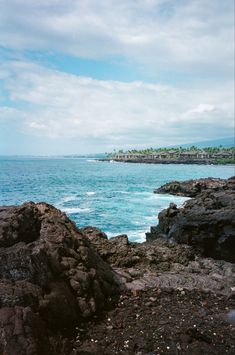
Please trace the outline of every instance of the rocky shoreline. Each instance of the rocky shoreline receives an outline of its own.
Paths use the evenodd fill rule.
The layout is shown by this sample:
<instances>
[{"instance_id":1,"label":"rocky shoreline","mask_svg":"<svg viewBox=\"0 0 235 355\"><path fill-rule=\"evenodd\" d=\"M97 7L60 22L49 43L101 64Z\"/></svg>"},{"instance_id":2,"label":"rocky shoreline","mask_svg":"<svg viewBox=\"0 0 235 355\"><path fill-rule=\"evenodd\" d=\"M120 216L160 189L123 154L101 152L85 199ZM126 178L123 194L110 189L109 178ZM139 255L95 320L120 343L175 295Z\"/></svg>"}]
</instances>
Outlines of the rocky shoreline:
<instances>
[{"instance_id":1,"label":"rocky shoreline","mask_svg":"<svg viewBox=\"0 0 235 355\"><path fill-rule=\"evenodd\" d=\"M30 355L131 354L147 355L162 354L235 354L235 310L234 211L235 178L226 180L210 179L173 184L161 187L161 193L191 194L194 198L186 202L182 209L173 204L159 214L159 225L152 228L145 243L131 243L126 234L108 239L105 233L94 227L78 229L66 215L52 206L45 203L27 203L20 206L0 207L0 355ZM212 247L208 249L208 239Z\"/></svg>"},{"instance_id":2,"label":"rocky shoreline","mask_svg":"<svg viewBox=\"0 0 235 355\"><path fill-rule=\"evenodd\" d=\"M171 204L168 209L162 211L159 215L159 223L156 227L152 227L150 232L146 236L148 241L156 239L160 237L172 242L187 244L199 249L203 256L226 260L235 263L235 176L227 180L210 178L206 179L192 180L182 182L174 181L165 185L153 192L158 193L169 193L184 196L189 196L195 198L186 201L183 207L178 209L176 205Z\"/></svg>"},{"instance_id":3,"label":"rocky shoreline","mask_svg":"<svg viewBox=\"0 0 235 355\"><path fill-rule=\"evenodd\" d=\"M120 159L110 158L104 158L102 159L98 159L98 161L109 162L133 163L137 163L142 164L142 163L149 164L184 164L191 165L189 164L202 165L233 165L234 163L234 159L233 161L225 162L223 161L221 162L217 160L213 159L185 159L187 158L181 159L149 159L145 158L143 159L137 158L139 159L124 158Z\"/></svg>"}]
</instances>

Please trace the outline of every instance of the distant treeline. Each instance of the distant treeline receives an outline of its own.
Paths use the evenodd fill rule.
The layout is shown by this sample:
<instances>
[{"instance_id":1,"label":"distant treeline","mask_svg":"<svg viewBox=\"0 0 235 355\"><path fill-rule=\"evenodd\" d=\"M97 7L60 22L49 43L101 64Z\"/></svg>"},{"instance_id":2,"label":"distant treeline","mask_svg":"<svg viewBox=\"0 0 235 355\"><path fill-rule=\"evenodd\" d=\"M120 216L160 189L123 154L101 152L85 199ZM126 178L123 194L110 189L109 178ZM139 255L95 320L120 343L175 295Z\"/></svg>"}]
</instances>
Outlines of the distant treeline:
<instances>
[{"instance_id":1,"label":"distant treeline","mask_svg":"<svg viewBox=\"0 0 235 355\"><path fill-rule=\"evenodd\" d=\"M171 148L153 148L126 150L128 151L120 150L115 150L111 153L107 155L106 159L110 161L111 160L125 162L133 162L162 163L175 163L216 164L235 164L235 147L226 148L222 146L201 148L197 147L193 145L193 146L187 148L183 147Z\"/></svg>"},{"instance_id":2,"label":"distant treeline","mask_svg":"<svg viewBox=\"0 0 235 355\"><path fill-rule=\"evenodd\" d=\"M235 152L235 147L232 147L226 148L222 146L214 147L210 147L200 148L193 145L193 146L185 148L186 147L168 148L151 148L139 149L125 150L119 149L121 150L115 150L111 153L105 153L109 156L114 156L118 154L138 154L149 155L157 153L166 152L166 153L174 151L176 153L193 152L191 151L198 152L204 152L212 154L223 152L228 152L234 154Z\"/></svg>"}]
</instances>

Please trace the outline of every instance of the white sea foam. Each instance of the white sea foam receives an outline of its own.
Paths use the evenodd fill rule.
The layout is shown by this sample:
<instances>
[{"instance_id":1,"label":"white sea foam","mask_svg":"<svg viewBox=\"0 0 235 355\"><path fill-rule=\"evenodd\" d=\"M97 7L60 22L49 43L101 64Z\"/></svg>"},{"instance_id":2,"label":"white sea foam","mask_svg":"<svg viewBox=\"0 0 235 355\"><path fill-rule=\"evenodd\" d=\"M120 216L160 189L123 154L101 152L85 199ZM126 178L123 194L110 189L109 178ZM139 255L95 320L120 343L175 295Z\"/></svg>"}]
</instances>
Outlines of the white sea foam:
<instances>
[{"instance_id":1,"label":"white sea foam","mask_svg":"<svg viewBox=\"0 0 235 355\"><path fill-rule=\"evenodd\" d=\"M148 231L135 231L131 232L131 230L128 234L129 240L133 242L138 242L140 243L146 241L146 235L144 234Z\"/></svg>"},{"instance_id":2,"label":"white sea foam","mask_svg":"<svg viewBox=\"0 0 235 355\"><path fill-rule=\"evenodd\" d=\"M153 196L153 193L151 192L145 191L141 191L139 192L137 191L132 193L135 195L139 195L143 196L141 195L149 196Z\"/></svg>"},{"instance_id":3,"label":"white sea foam","mask_svg":"<svg viewBox=\"0 0 235 355\"><path fill-rule=\"evenodd\" d=\"M96 195L96 192L92 191L88 191L87 193L86 191L86 195L91 196Z\"/></svg>"},{"instance_id":4,"label":"white sea foam","mask_svg":"<svg viewBox=\"0 0 235 355\"><path fill-rule=\"evenodd\" d=\"M154 194L153 197L154 195L156 199L165 200L170 200L177 199L177 196L170 195L158 194Z\"/></svg>"},{"instance_id":5,"label":"white sea foam","mask_svg":"<svg viewBox=\"0 0 235 355\"><path fill-rule=\"evenodd\" d=\"M148 221L152 221L156 220L157 216L157 214L153 216L145 216L144 219Z\"/></svg>"},{"instance_id":6,"label":"white sea foam","mask_svg":"<svg viewBox=\"0 0 235 355\"><path fill-rule=\"evenodd\" d=\"M86 161L90 163L95 163L100 162L96 159L87 159Z\"/></svg>"},{"instance_id":7,"label":"white sea foam","mask_svg":"<svg viewBox=\"0 0 235 355\"><path fill-rule=\"evenodd\" d=\"M146 239L146 235L144 234L148 231L139 231L133 230L135 231L119 232L121 233L106 232L107 235L109 239L116 236L126 234L131 242L138 242L140 243L145 241Z\"/></svg>"},{"instance_id":8,"label":"white sea foam","mask_svg":"<svg viewBox=\"0 0 235 355\"><path fill-rule=\"evenodd\" d=\"M77 196L75 195L70 195L62 197L61 202L60 200L60 204L62 204L68 202L73 201L77 199Z\"/></svg>"},{"instance_id":9,"label":"white sea foam","mask_svg":"<svg viewBox=\"0 0 235 355\"><path fill-rule=\"evenodd\" d=\"M91 208L87 208L73 207L66 207L62 208L62 211L69 214L80 213L89 213L93 210Z\"/></svg>"}]
</instances>

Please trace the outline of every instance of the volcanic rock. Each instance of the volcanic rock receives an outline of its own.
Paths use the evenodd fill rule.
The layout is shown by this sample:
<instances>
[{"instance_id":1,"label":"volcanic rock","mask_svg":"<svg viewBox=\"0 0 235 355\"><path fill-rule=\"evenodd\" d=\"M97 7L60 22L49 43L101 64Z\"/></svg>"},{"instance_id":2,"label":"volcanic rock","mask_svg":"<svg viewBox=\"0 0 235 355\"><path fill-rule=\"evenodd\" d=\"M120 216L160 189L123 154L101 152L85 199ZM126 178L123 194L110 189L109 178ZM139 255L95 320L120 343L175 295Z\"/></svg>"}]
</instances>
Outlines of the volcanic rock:
<instances>
[{"instance_id":1,"label":"volcanic rock","mask_svg":"<svg viewBox=\"0 0 235 355\"><path fill-rule=\"evenodd\" d=\"M8 355L55 354L65 354L70 352L67 338L81 322L102 310L112 296L118 293L119 289L114 273L98 254L89 241L64 214L55 208L45 203L28 203L17 207L0 207L0 214L0 354Z\"/></svg>"},{"instance_id":2,"label":"volcanic rock","mask_svg":"<svg viewBox=\"0 0 235 355\"><path fill-rule=\"evenodd\" d=\"M152 227L150 233L146 234L148 242L154 240L160 237L163 237L170 241L174 242L187 244L196 248L201 251L204 256L235 262L235 177L230 179L221 181L220 179L209 179L208 184L200 188L201 192L195 192L195 186L202 186L195 184L187 185L187 191L191 191L191 195L196 195L196 197L185 202L183 207L178 209L171 206L159 213L159 223L156 227ZM177 193L181 193L186 191L184 183L179 183L180 189ZM173 191L175 186L173 182Z\"/></svg>"},{"instance_id":3,"label":"volcanic rock","mask_svg":"<svg viewBox=\"0 0 235 355\"><path fill-rule=\"evenodd\" d=\"M131 243L125 234L109 239L105 233L95 227L77 228L64 213L45 203L28 203L17 207L0 207L0 354L9 355L31 355L134 354L154 354L158 353L181 354L194 354L207 353L220 355L221 353L234 354L234 335L231 329L231 313L235 308L234 301L235 265L225 261L202 257L191 245L171 243L171 239L167 240L164 228L168 229L169 221L175 221L182 212L172 203L164 218L160 235L166 237L143 243ZM234 206L230 188L205 192L196 199L187 202L189 211L207 206L210 211ZM217 201L214 197L208 198L212 192L217 194ZM206 202L204 196L208 194Z\"/></svg>"},{"instance_id":4,"label":"volcanic rock","mask_svg":"<svg viewBox=\"0 0 235 355\"><path fill-rule=\"evenodd\" d=\"M154 193L161 194L170 194L179 196L194 197L198 196L201 192L211 190L217 190L223 188L227 188L230 182L225 179L213 178L203 178L201 179L190 180L184 181L173 181L165 184L159 188L154 190Z\"/></svg>"},{"instance_id":5,"label":"volcanic rock","mask_svg":"<svg viewBox=\"0 0 235 355\"><path fill-rule=\"evenodd\" d=\"M235 265L227 262L204 258L199 255L195 255L194 249L188 245L171 243L161 238L151 242L139 243L130 243L125 235L108 239L105 233L94 227L87 227L80 230L82 231L95 247L103 259L110 264L115 271L124 290L128 289L136 292L150 288L157 287L161 289L176 290L180 288L190 290L199 290L210 291L227 295L231 295L231 287L235 282Z\"/></svg>"}]
</instances>

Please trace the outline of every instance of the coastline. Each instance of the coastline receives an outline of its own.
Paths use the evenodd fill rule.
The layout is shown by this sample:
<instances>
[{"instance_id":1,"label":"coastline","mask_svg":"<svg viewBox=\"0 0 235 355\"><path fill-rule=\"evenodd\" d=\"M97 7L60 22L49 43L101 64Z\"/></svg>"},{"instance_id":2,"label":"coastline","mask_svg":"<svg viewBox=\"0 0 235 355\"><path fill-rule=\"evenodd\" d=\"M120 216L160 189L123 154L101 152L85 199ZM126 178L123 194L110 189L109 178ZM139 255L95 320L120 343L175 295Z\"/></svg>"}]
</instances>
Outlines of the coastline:
<instances>
[{"instance_id":1,"label":"coastline","mask_svg":"<svg viewBox=\"0 0 235 355\"><path fill-rule=\"evenodd\" d=\"M161 192L168 191L195 196L179 209L173 203L159 214L160 222L158 229L154 229L146 242L140 243L129 242L127 235L119 235L110 239L100 229L93 227L79 228L61 211L46 203L26 203L20 206L0 207L0 316L0 327L9 331L0 333L0 350L4 353L14 355L22 354L29 355L84 355L93 354L97 355L132 354L196 354L201 353L219 355L223 353L234 354L235 335L233 331L235 307L234 299L235 269L233 252L234 231L235 177L226 180L213 178L185 181L178 184L174 181L160 187ZM208 236L215 241L215 254L208 254ZM217 233L209 235L213 224ZM186 230L190 231L190 239L184 234ZM195 214L200 217L195 223ZM172 236L179 239L172 242ZM179 227L183 227L179 235ZM217 222L221 229L217 229Z\"/></svg>"},{"instance_id":2,"label":"coastline","mask_svg":"<svg viewBox=\"0 0 235 355\"><path fill-rule=\"evenodd\" d=\"M109 158L106 158L102 159L97 159L97 161L108 162L130 163L143 164L179 164L184 165L182 164L189 165L191 164L196 165L231 165L231 166L235 165L235 161L234 163L228 162L221 162L213 160L201 160L203 159L198 160L188 159L189 160L167 159L156 160L148 159L121 159Z\"/></svg>"}]
</instances>

